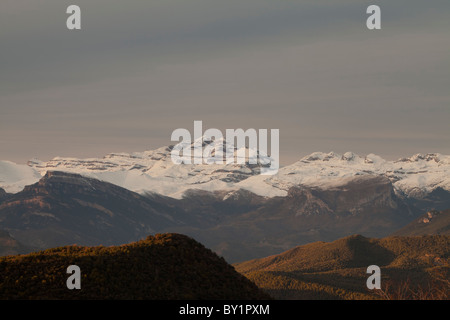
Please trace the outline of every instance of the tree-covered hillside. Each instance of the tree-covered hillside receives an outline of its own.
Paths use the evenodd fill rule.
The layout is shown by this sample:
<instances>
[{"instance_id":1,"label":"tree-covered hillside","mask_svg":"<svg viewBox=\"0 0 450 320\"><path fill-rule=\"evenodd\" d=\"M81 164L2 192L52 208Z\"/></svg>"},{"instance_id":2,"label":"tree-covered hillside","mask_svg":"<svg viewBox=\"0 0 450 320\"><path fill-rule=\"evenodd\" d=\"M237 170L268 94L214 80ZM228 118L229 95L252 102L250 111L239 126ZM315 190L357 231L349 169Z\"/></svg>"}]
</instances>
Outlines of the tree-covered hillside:
<instances>
[{"instance_id":1,"label":"tree-covered hillside","mask_svg":"<svg viewBox=\"0 0 450 320\"><path fill-rule=\"evenodd\" d=\"M120 246L102 247L66 246L24 255L0 257L0 299L166 299L269 299L267 295L263 293L245 277L238 273L222 258L191 238L178 234L158 234L137 242ZM66 282L71 275L66 272L69 265L77 265L81 271L81 289L68 290Z\"/></svg>"},{"instance_id":2,"label":"tree-covered hillside","mask_svg":"<svg viewBox=\"0 0 450 320\"><path fill-rule=\"evenodd\" d=\"M241 272L276 299L445 299L450 299L450 236L441 235L409 237L391 237L379 239L370 239L359 235L355 235L331 242L317 242L296 247L281 254L245 262L234 265L237 271ZM369 265L378 265L381 270L381 290L369 290L366 285L367 278L371 275L366 273Z\"/></svg>"}]
</instances>

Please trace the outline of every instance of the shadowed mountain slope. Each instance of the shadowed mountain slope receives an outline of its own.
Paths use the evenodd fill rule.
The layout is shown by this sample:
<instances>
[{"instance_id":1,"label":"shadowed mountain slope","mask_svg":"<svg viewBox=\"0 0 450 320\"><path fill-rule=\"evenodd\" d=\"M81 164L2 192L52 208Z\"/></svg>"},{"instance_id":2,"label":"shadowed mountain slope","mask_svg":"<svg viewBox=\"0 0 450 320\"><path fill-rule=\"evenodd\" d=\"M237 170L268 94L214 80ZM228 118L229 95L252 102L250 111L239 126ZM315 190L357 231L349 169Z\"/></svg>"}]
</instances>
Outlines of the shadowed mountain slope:
<instances>
[{"instance_id":1,"label":"shadowed mountain slope","mask_svg":"<svg viewBox=\"0 0 450 320\"><path fill-rule=\"evenodd\" d=\"M427 235L436 234L450 235L450 209L441 211L433 210L429 211L413 221L409 224L396 232L392 235L405 236Z\"/></svg>"},{"instance_id":2,"label":"shadowed mountain slope","mask_svg":"<svg viewBox=\"0 0 450 320\"><path fill-rule=\"evenodd\" d=\"M141 239L147 235L168 227L182 224L173 208L157 199L151 199L112 184L94 179L85 178L77 174L58 172L48 172L38 183L28 186L22 191L16 194L10 195L0 204L0 228L9 232L14 238L27 245L43 248L74 244L85 245L117 245ZM187 220L187 214L179 217Z\"/></svg>"},{"instance_id":3,"label":"shadowed mountain slope","mask_svg":"<svg viewBox=\"0 0 450 320\"><path fill-rule=\"evenodd\" d=\"M38 249L26 246L21 243L15 239L7 232L3 230L0 230L0 256L12 255L23 254L30 252L34 250Z\"/></svg>"}]
</instances>

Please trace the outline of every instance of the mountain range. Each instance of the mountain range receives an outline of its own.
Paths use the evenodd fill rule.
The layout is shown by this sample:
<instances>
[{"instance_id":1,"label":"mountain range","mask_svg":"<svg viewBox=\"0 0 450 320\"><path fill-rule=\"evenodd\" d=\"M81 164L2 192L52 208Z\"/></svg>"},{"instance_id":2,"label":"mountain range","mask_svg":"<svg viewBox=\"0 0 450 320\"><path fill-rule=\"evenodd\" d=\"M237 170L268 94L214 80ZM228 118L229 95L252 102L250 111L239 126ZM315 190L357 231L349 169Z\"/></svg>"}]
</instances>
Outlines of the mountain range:
<instances>
[{"instance_id":1,"label":"mountain range","mask_svg":"<svg viewBox=\"0 0 450 320\"><path fill-rule=\"evenodd\" d=\"M20 165L7 161L0 161L0 187L11 193L19 192L26 185L35 183L48 171L62 171L76 173L89 177L112 183L141 194L152 193L181 199L189 189L212 191L232 191L243 189L264 197L286 196L291 187L300 186L328 189L343 185L357 176L383 176L390 180L395 192L400 195L415 198L424 196L437 189L450 190L450 156L438 154L417 154L407 158L402 158L395 161L389 161L373 154L362 156L349 152L343 154L316 152L302 158L293 164L282 167L277 174L270 176L260 176L260 166L247 163L241 164L174 164L171 159L172 146L149 151L130 153L111 153L102 158L94 158L82 159L57 157L49 161L31 160L25 165ZM247 150L248 154L254 154L254 150Z\"/></svg>"},{"instance_id":2,"label":"mountain range","mask_svg":"<svg viewBox=\"0 0 450 320\"><path fill-rule=\"evenodd\" d=\"M354 234L361 234L368 237L384 237L392 234L429 211L450 209L450 157L437 154L417 155L395 161L387 161L375 155L359 156L352 153L315 153L279 170L274 176L260 176L258 165L242 164L210 165L175 165L170 158L171 146L155 150L130 154L110 154L101 159L56 158L46 163L35 159L24 166L0 160L0 198L0 229L24 246L43 249L76 243L80 245L118 245L138 240L150 234L169 232L186 234L201 242L232 263L278 254L295 246L316 241L331 241Z\"/></svg>"}]
</instances>

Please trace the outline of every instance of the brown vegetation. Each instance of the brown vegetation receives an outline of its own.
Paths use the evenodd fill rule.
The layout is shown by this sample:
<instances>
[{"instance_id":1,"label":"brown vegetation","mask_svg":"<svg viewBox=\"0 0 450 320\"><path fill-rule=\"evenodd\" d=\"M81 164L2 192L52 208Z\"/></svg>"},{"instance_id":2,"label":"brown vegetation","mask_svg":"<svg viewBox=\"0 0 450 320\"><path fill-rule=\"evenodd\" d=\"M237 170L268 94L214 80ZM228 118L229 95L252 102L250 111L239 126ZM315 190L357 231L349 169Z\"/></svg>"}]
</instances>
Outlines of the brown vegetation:
<instances>
[{"instance_id":1,"label":"brown vegetation","mask_svg":"<svg viewBox=\"0 0 450 320\"><path fill-rule=\"evenodd\" d=\"M120 246L102 247L67 246L24 255L0 257L0 299L6 299L207 299L266 299L270 297L263 293L252 283L214 253L193 239L177 234L158 234L137 242ZM66 273L68 265L78 265L81 270L81 290L69 290L66 285L66 280L71 275Z\"/></svg>"},{"instance_id":2,"label":"brown vegetation","mask_svg":"<svg viewBox=\"0 0 450 320\"><path fill-rule=\"evenodd\" d=\"M371 239L356 235L330 242L318 242L297 247L281 254L261 259L235 264L236 270L242 273L264 290L277 299L358 299L448 299L450 294L449 278L450 272L449 260L450 256L450 236L439 235L435 236L400 237L392 237L380 239ZM378 290L369 290L366 286L366 280L370 275L366 273L367 267L372 264L377 265L381 268L381 280L382 288Z\"/></svg>"}]
</instances>

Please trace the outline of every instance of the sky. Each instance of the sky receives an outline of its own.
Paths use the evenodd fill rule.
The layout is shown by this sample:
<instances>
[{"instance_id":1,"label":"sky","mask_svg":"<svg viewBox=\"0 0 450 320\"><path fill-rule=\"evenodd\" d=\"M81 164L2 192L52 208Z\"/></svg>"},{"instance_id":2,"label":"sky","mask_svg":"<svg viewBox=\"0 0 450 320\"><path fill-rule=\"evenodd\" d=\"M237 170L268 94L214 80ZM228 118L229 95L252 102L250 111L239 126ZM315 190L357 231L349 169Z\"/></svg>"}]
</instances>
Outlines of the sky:
<instances>
[{"instance_id":1,"label":"sky","mask_svg":"<svg viewBox=\"0 0 450 320\"><path fill-rule=\"evenodd\" d=\"M315 151L344 153L350 151L363 155L374 153L391 160L419 153L450 153L450 0L420 0L375 1L347 0L330 1L320 0L295 1L291 0L130 0L126 1L110 0L2 0L0 4L0 159L23 163L32 158L47 160L57 156L86 158L103 156L113 152L139 152L173 144L171 134L177 127L193 131L194 120L202 120L204 129L280 129L280 162L287 165ZM376 3L381 9L381 30L368 30L366 7ZM81 30L68 30L66 8L73 3L81 8Z\"/></svg>"}]
</instances>

